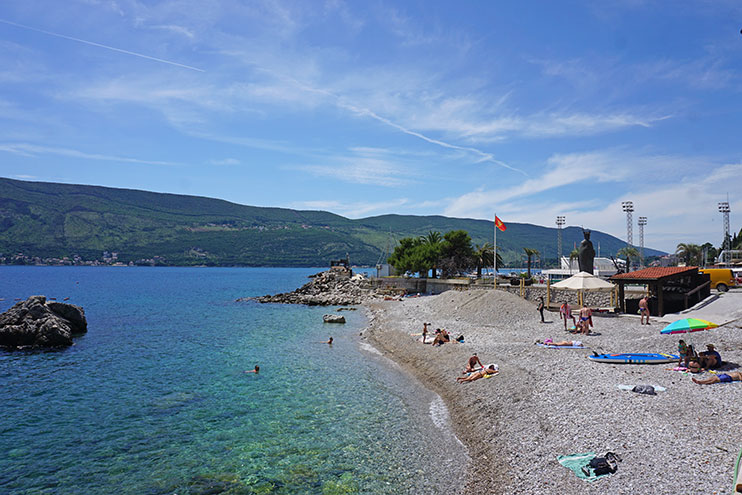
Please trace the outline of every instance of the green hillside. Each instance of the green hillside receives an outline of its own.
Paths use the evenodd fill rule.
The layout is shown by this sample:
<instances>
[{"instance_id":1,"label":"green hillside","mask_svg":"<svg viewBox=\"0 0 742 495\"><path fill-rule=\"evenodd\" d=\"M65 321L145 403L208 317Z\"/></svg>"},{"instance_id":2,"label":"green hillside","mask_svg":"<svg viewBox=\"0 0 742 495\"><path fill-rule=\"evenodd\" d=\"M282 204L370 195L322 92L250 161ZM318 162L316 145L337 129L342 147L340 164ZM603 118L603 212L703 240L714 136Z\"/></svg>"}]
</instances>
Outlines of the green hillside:
<instances>
[{"instance_id":1,"label":"green hillside","mask_svg":"<svg viewBox=\"0 0 742 495\"><path fill-rule=\"evenodd\" d=\"M217 199L92 186L20 181L0 178L0 258L22 253L29 257L54 258L78 256L85 260L100 259L104 251L118 252L118 260L125 263L158 258L158 262L171 265L326 266L330 259L344 257L347 253L354 264L374 264L380 259L390 240L426 234L431 231L467 230L476 244L492 241L493 225L491 221L429 216L387 215L354 220L326 212L245 206ZM556 229L509 222L507 231L498 235L498 244L507 262L519 264L523 247L538 249L545 258L556 258ZM602 255L613 254L625 244L622 240L594 230L592 238L597 250L599 243ZM581 230L575 226L563 230L563 246L566 253L582 240ZM658 251L645 249L646 255L657 255Z\"/></svg>"}]
</instances>

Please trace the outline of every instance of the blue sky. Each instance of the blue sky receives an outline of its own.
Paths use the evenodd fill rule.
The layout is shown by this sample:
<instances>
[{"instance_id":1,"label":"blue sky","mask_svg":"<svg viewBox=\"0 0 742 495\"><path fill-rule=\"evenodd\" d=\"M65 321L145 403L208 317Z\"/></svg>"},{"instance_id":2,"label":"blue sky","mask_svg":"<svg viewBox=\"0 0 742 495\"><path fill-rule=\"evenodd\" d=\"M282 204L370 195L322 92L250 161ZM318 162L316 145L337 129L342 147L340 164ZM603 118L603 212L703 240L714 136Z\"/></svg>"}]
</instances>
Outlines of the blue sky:
<instances>
[{"instance_id":1,"label":"blue sky","mask_svg":"<svg viewBox=\"0 0 742 495\"><path fill-rule=\"evenodd\" d=\"M639 244L637 218L646 215L645 246L672 252L679 242L721 243L723 227L717 204L729 198L732 231L739 231L742 205L742 3L735 0L508 2L486 1L247 1L30 0L0 3L0 177L97 185L213 197L250 205L326 210L353 218L392 213L491 219L494 211L504 221L554 226L556 215L564 215L567 223L626 237L626 220L620 202L634 202L634 244Z\"/></svg>"}]
</instances>

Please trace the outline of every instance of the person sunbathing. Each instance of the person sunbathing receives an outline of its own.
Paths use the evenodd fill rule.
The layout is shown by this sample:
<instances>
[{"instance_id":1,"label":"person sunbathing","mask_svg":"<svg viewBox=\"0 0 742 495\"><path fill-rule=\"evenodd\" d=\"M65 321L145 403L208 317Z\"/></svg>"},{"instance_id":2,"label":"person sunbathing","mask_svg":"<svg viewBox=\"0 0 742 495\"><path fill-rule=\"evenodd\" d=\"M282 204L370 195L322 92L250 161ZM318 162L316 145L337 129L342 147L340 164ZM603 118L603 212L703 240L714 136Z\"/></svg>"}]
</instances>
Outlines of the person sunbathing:
<instances>
[{"instance_id":1,"label":"person sunbathing","mask_svg":"<svg viewBox=\"0 0 742 495\"><path fill-rule=\"evenodd\" d=\"M498 365L492 364L487 367L479 371L472 373L467 377L457 377L456 379L458 383L469 382L474 381L489 375L493 375L499 372Z\"/></svg>"},{"instance_id":2,"label":"person sunbathing","mask_svg":"<svg viewBox=\"0 0 742 495\"><path fill-rule=\"evenodd\" d=\"M716 383L730 383L733 381L742 381L742 372L736 371L731 371L727 373L719 373L712 376L706 379L702 380L692 377L693 382L702 385L708 385Z\"/></svg>"},{"instance_id":3,"label":"person sunbathing","mask_svg":"<svg viewBox=\"0 0 742 495\"><path fill-rule=\"evenodd\" d=\"M542 341L540 340L536 341L536 344L539 344L553 346L561 346L578 347L582 347L583 345L582 341L577 340L565 341L554 341L551 339L546 339Z\"/></svg>"}]
</instances>

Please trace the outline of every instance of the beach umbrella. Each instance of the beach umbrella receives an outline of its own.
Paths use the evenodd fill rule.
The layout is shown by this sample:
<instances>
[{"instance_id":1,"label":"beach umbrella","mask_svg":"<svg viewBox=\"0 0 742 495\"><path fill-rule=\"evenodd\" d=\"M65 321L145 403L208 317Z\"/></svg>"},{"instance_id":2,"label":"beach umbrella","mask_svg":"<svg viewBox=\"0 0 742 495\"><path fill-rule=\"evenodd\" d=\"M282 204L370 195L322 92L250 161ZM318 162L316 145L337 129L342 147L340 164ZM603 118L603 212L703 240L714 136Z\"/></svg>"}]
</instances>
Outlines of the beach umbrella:
<instances>
[{"instance_id":1,"label":"beach umbrella","mask_svg":"<svg viewBox=\"0 0 742 495\"><path fill-rule=\"evenodd\" d=\"M575 290L583 291L588 290L612 290L615 285L589 273L582 271L566 279L552 285L553 288Z\"/></svg>"},{"instance_id":2,"label":"beach umbrella","mask_svg":"<svg viewBox=\"0 0 742 495\"><path fill-rule=\"evenodd\" d=\"M579 291L579 296L580 304L583 305L583 292L591 290L605 291L614 289L614 285L590 273L582 271L566 279L552 285L553 288L560 289L574 290Z\"/></svg>"},{"instance_id":3,"label":"beach umbrella","mask_svg":"<svg viewBox=\"0 0 742 495\"><path fill-rule=\"evenodd\" d=\"M668 325L661 330L661 334L670 334L687 333L706 330L717 327L719 325L706 320L695 318L687 318L678 320Z\"/></svg>"}]
</instances>

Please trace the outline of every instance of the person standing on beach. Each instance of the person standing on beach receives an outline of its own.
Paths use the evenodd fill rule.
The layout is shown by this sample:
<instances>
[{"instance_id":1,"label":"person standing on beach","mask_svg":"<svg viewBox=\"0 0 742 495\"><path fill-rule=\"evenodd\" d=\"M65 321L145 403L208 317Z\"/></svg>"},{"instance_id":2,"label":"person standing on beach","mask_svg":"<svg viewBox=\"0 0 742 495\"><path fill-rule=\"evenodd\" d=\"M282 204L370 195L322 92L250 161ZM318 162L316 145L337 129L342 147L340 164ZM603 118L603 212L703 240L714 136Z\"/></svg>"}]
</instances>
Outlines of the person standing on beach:
<instances>
[{"instance_id":1,"label":"person standing on beach","mask_svg":"<svg viewBox=\"0 0 742 495\"><path fill-rule=\"evenodd\" d=\"M594 325L592 325L592 312L590 308L586 306L580 309L579 316L580 320L579 324L581 329L581 333L586 334L590 334L590 327Z\"/></svg>"},{"instance_id":2,"label":"person standing on beach","mask_svg":"<svg viewBox=\"0 0 742 495\"><path fill-rule=\"evenodd\" d=\"M560 315L564 320L564 327L567 331L567 319L571 319L574 325L576 326L575 318L572 316L572 312L569 303L565 301L560 308Z\"/></svg>"},{"instance_id":3,"label":"person standing on beach","mask_svg":"<svg viewBox=\"0 0 742 495\"><path fill-rule=\"evenodd\" d=\"M545 323L544 316L544 310L545 306L543 297L539 297L539 303L537 309L540 313L542 323Z\"/></svg>"},{"instance_id":4,"label":"person standing on beach","mask_svg":"<svg viewBox=\"0 0 742 495\"><path fill-rule=\"evenodd\" d=\"M424 323L423 329L422 332L422 343L425 344L426 342L426 338L428 333L428 329L429 323Z\"/></svg>"},{"instance_id":5,"label":"person standing on beach","mask_svg":"<svg viewBox=\"0 0 742 495\"><path fill-rule=\"evenodd\" d=\"M647 296L645 295L639 302L639 310L641 317L640 324L644 324L644 319L646 315L646 325L650 325L649 319L650 315L648 304Z\"/></svg>"}]
</instances>

